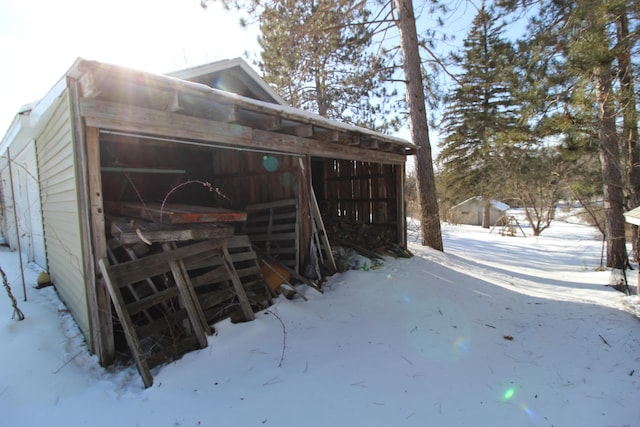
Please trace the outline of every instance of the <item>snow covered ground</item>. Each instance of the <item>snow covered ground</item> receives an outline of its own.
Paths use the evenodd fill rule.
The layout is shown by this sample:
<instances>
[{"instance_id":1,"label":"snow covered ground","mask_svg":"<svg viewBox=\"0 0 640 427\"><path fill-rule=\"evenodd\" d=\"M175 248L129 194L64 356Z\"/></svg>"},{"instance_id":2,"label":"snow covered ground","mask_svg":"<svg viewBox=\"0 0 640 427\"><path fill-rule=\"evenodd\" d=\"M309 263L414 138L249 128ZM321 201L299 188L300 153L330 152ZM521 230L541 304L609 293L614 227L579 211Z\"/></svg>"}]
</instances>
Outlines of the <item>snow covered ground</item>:
<instances>
[{"instance_id":1,"label":"snow covered ground","mask_svg":"<svg viewBox=\"0 0 640 427\"><path fill-rule=\"evenodd\" d=\"M0 426L338 426L640 426L640 306L637 295L629 297L607 286L610 273L594 271L600 265L601 241L593 228L557 221L539 237L508 237L476 227L443 224L445 254L412 243L409 248L417 255L410 259L388 259L379 270L351 271L330 277L323 295L310 288L299 288L310 301L280 299L253 322L235 325L225 321L216 325L217 334L209 338L209 347L153 370L154 386L145 390L134 366L103 369L87 351L82 336L52 288L33 289L38 271L26 268L28 302L24 303L17 254L1 247L0 258L26 320L12 320L12 305L2 289L0 296ZM637 270L627 274L634 291L637 286ZM414 222L409 238L419 241Z\"/></svg>"}]
</instances>

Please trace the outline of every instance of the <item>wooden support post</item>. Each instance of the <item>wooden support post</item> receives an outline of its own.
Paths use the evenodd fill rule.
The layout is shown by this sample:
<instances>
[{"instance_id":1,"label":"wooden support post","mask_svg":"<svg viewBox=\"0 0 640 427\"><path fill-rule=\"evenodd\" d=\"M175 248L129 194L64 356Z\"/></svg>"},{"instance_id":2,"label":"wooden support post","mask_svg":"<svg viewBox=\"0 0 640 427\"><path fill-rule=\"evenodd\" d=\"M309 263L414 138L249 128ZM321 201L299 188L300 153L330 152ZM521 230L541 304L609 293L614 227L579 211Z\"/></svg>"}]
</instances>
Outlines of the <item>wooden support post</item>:
<instances>
[{"instance_id":1,"label":"wooden support post","mask_svg":"<svg viewBox=\"0 0 640 427\"><path fill-rule=\"evenodd\" d=\"M80 84L75 80L68 78L68 84L72 109L72 120L76 175L79 200L78 204L79 208L81 238L84 250L84 269L90 331L89 344L92 352L97 353L100 363L104 366L111 364L115 357L115 347L110 299L104 280L98 278L98 270L97 261L107 255L107 251L104 224L104 215L102 203L102 188L100 166L99 139L99 128L86 128L80 113Z\"/></svg>"}]
</instances>

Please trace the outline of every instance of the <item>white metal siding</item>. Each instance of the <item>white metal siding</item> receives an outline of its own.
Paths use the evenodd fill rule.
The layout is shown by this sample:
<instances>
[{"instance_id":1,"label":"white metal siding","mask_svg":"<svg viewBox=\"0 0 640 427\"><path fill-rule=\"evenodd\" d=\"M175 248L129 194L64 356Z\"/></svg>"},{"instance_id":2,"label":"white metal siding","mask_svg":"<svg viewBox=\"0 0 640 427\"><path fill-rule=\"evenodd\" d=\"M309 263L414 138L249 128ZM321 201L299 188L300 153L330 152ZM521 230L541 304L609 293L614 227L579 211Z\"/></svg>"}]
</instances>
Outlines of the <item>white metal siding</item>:
<instances>
[{"instance_id":1,"label":"white metal siding","mask_svg":"<svg viewBox=\"0 0 640 427\"><path fill-rule=\"evenodd\" d=\"M3 202L3 232L4 242L11 248L17 248L17 236L15 228L15 222L12 192L10 182L11 178L8 166L1 171Z\"/></svg>"},{"instance_id":2,"label":"white metal siding","mask_svg":"<svg viewBox=\"0 0 640 427\"><path fill-rule=\"evenodd\" d=\"M52 280L60 296L72 314L85 336L89 339L90 327L86 291L80 226L78 208L78 199L75 175L71 120L68 93L65 93L54 106L55 110L51 118L36 141L37 156L40 175L42 207L48 266Z\"/></svg>"},{"instance_id":3,"label":"white metal siding","mask_svg":"<svg viewBox=\"0 0 640 427\"><path fill-rule=\"evenodd\" d=\"M16 192L16 202L22 251L27 254L28 260L34 262L43 268L47 268L42 220L38 174L36 159L35 141L31 140L22 152L12 157L14 159L12 167L14 188Z\"/></svg>"}]
</instances>

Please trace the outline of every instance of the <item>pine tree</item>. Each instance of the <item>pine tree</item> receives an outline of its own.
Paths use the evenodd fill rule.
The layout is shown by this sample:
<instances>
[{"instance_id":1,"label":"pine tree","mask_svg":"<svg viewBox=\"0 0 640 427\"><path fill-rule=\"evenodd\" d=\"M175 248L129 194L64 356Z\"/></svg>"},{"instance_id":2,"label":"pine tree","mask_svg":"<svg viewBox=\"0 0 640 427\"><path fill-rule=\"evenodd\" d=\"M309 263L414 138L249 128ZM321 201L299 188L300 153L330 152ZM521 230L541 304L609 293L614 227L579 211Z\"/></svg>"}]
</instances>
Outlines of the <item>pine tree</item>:
<instances>
[{"instance_id":1,"label":"pine tree","mask_svg":"<svg viewBox=\"0 0 640 427\"><path fill-rule=\"evenodd\" d=\"M607 267L623 269L627 262L623 212L625 200L624 182L629 182L631 186L627 193L632 194L637 177L628 174L635 168L624 169L624 163L635 165L637 142L621 151L619 124L629 119L619 120L620 105L616 102L622 98L628 109L637 105L637 93L634 97L628 89L618 97L615 76L630 78L629 72L635 68L623 64L638 36L637 31L624 36L624 14L638 18L638 2L633 0L543 0L538 2L540 13L532 22L533 35L538 43L537 49L541 61L549 61L558 56L563 73L556 75L558 85L564 85L565 93L546 100L549 111L556 111L564 105L567 113L584 108L580 117L571 117L570 121L578 126L588 125L589 115L593 117L591 133L598 148L603 199L604 227L607 243ZM520 10L532 2L526 1L502 0L508 10ZM616 71L616 58L619 68L628 70L626 76ZM563 139L570 142L571 126ZM623 135L632 135L632 131L622 131ZM624 86L626 82L621 78L620 85ZM623 173L630 178L623 181ZM580 150L580 144L574 146Z\"/></svg>"},{"instance_id":2,"label":"pine tree","mask_svg":"<svg viewBox=\"0 0 640 427\"><path fill-rule=\"evenodd\" d=\"M598 113L597 121L599 154L601 167L604 199L605 229L607 244L607 267L619 269L625 268L627 261L625 238L625 227L623 213L624 200L621 164L622 160L617 131L613 65L615 57L611 49L613 37L610 31L613 16L609 1L585 0L576 4L568 3L558 9L566 19L567 59L574 70L592 83L595 103Z\"/></svg>"},{"instance_id":3,"label":"pine tree","mask_svg":"<svg viewBox=\"0 0 640 427\"><path fill-rule=\"evenodd\" d=\"M460 200L478 194L484 198L485 206L482 224L485 229L489 227L489 203L492 197L498 196L502 184L497 175L498 162L502 148L510 143L508 135L516 130L517 116L514 107L512 85L515 80L514 63L514 52L511 44L502 37L502 27L496 24L494 15L483 4L472 23L472 27L464 42L462 54L453 54L453 62L463 71L456 77L459 84L445 100L446 106L442 122L444 137L440 145L441 150L438 160L442 165L442 183Z\"/></svg>"},{"instance_id":4,"label":"pine tree","mask_svg":"<svg viewBox=\"0 0 640 427\"><path fill-rule=\"evenodd\" d=\"M388 62L389 57L379 43L374 55L370 49L375 31L371 29L379 25L395 25L400 32L405 74L407 107L413 142L420 147L416 163L418 172L417 177L421 210L423 244L439 250L443 249L434 173L426 114L425 91L412 0L375 1L375 7L381 10L388 8L387 17L397 14L393 19L377 18L370 21L365 1L332 0L320 1L309 0L301 2L281 0L219 0L226 6L244 10L255 18L262 18L263 69L267 78L293 105L314 110L329 117L345 120L377 130L386 130L400 125L402 114L394 109L396 92L387 90L383 83L393 75L395 65ZM338 58L348 62L345 68L340 68L340 62L331 63ZM204 7L214 0L200 0ZM310 70L312 78L301 77Z\"/></svg>"},{"instance_id":5,"label":"pine tree","mask_svg":"<svg viewBox=\"0 0 640 427\"><path fill-rule=\"evenodd\" d=\"M381 131L396 130L402 120L397 112L398 104L397 92L388 83L394 72L394 67L389 56L382 50L373 50L373 31L365 24L370 15L365 2L350 0L314 1L273 0L263 3L259 18L261 32L259 43L262 49L259 65L266 81L271 84L290 105L320 114L325 117L339 120Z\"/></svg>"}]
</instances>

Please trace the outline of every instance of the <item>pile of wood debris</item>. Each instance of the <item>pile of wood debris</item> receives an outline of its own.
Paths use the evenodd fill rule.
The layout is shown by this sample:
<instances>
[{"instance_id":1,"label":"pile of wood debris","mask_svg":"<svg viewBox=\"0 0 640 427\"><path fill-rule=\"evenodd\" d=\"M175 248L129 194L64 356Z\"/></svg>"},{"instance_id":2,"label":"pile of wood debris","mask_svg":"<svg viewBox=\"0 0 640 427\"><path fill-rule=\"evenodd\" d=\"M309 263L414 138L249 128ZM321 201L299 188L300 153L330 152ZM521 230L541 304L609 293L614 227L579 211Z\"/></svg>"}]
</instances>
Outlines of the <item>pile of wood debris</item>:
<instances>
[{"instance_id":1,"label":"pile of wood debris","mask_svg":"<svg viewBox=\"0 0 640 427\"><path fill-rule=\"evenodd\" d=\"M232 223L245 220L246 213L194 206L136 206L133 202L110 205L107 219L109 232L108 253L99 263L103 282L110 295L119 321L114 327L122 332L146 387L154 384L150 369L160 364L180 358L185 353L208 345L207 335L214 333L211 325L222 319L230 316L233 321L249 321L255 318L254 312L270 305L273 297L280 291L279 286L291 278L276 277L274 283L266 283L263 276L266 255L259 257L248 235L236 235ZM289 267L269 258L268 268L280 267L288 272ZM290 284L292 295L299 295Z\"/></svg>"},{"instance_id":2,"label":"pile of wood debris","mask_svg":"<svg viewBox=\"0 0 640 427\"><path fill-rule=\"evenodd\" d=\"M327 233L332 247L346 247L354 250L359 254L375 262L376 260L381 261L385 256L409 258L414 255L408 250L402 247L395 242L395 232L388 227L377 225L352 222L338 221L327 226ZM339 251L336 251L333 256L337 258L335 263L343 266L338 270L343 270L345 265L344 260L340 260L341 255Z\"/></svg>"}]
</instances>

